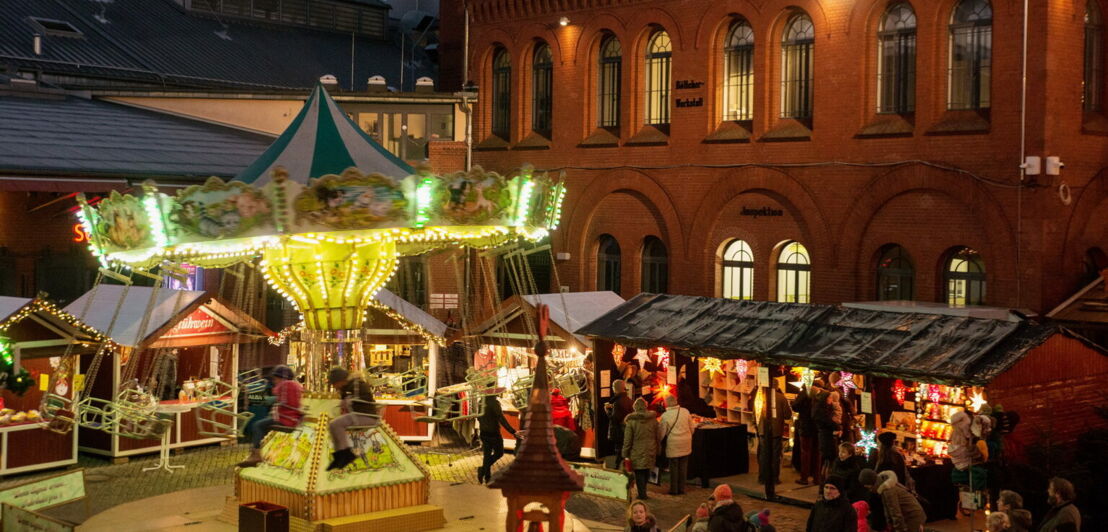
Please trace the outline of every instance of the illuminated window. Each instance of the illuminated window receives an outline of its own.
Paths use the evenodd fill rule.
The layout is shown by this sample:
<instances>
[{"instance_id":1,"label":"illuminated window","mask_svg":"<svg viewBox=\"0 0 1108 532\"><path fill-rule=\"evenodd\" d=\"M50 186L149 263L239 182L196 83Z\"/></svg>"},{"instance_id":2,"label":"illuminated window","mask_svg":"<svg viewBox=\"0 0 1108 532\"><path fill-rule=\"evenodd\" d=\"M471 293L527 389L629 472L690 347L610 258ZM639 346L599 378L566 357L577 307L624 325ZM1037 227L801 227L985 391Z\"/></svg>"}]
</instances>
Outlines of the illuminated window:
<instances>
[{"instance_id":1,"label":"illuminated window","mask_svg":"<svg viewBox=\"0 0 1108 532\"><path fill-rule=\"evenodd\" d=\"M1089 0L1086 5L1085 18L1084 78L1083 107L1085 111L1100 111L1102 107L1103 79L1103 59L1102 46L1103 38L1101 26L1101 14L1099 5L1096 0Z\"/></svg>"},{"instance_id":2,"label":"illuminated window","mask_svg":"<svg viewBox=\"0 0 1108 532\"><path fill-rule=\"evenodd\" d=\"M878 113L909 113L914 111L915 95L916 29L916 15L908 3L900 3L892 6L886 11L882 19L878 35L879 52L878 63Z\"/></svg>"},{"instance_id":3,"label":"illuminated window","mask_svg":"<svg viewBox=\"0 0 1108 532\"><path fill-rule=\"evenodd\" d=\"M754 36L751 26L744 20L733 23L727 35L724 46L723 109L722 119L728 121L742 121L751 120L753 116L753 70Z\"/></svg>"},{"instance_id":4,"label":"illuminated window","mask_svg":"<svg viewBox=\"0 0 1108 532\"><path fill-rule=\"evenodd\" d=\"M605 290L620 293L621 285L621 251L618 242L610 235L602 235L599 239L597 255L597 290Z\"/></svg>"},{"instance_id":5,"label":"illuminated window","mask_svg":"<svg viewBox=\"0 0 1108 532\"><path fill-rule=\"evenodd\" d=\"M877 299L882 301L909 300L914 299L914 265L907 251L901 246L891 243L883 248L877 264Z\"/></svg>"},{"instance_id":6,"label":"illuminated window","mask_svg":"<svg viewBox=\"0 0 1108 532\"><path fill-rule=\"evenodd\" d=\"M622 50L619 40L610 34L602 42L600 51L598 84L599 109L599 127L618 127L620 123L620 105Z\"/></svg>"},{"instance_id":7,"label":"illuminated window","mask_svg":"<svg viewBox=\"0 0 1108 532\"><path fill-rule=\"evenodd\" d=\"M962 0L954 10L950 27L948 108L953 110L986 109L990 107L992 14L991 6L987 0Z\"/></svg>"},{"instance_id":8,"label":"illuminated window","mask_svg":"<svg viewBox=\"0 0 1108 532\"><path fill-rule=\"evenodd\" d=\"M789 303L810 303L811 269L809 255L805 247L798 242L792 241L785 244L781 250L777 266L777 281L778 301Z\"/></svg>"},{"instance_id":9,"label":"illuminated window","mask_svg":"<svg viewBox=\"0 0 1108 532\"><path fill-rule=\"evenodd\" d=\"M532 129L537 132L546 136L550 137L552 118L552 54L549 46L544 43L536 46L534 56L532 78L533 83L532 92Z\"/></svg>"},{"instance_id":10,"label":"illuminated window","mask_svg":"<svg viewBox=\"0 0 1108 532\"><path fill-rule=\"evenodd\" d=\"M754 263L753 253L749 244L741 240L736 240L728 244L723 253L722 270L722 297L731 299L750 300L753 296L753 285Z\"/></svg>"},{"instance_id":11,"label":"illuminated window","mask_svg":"<svg viewBox=\"0 0 1108 532\"><path fill-rule=\"evenodd\" d=\"M492 116L492 133L508 141L510 133L510 111L511 89L510 85L511 71L511 61L508 52L502 48L495 53L493 64Z\"/></svg>"},{"instance_id":12,"label":"illuminated window","mask_svg":"<svg viewBox=\"0 0 1108 532\"><path fill-rule=\"evenodd\" d=\"M646 77L645 120L646 124L655 125L669 124L670 120L671 52L671 41L666 31L657 31L651 37L648 44L645 62Z\"/></svg>"},{"instance_id":13,"label":"illuminated window","mask_svg":"<svg viewBox=\"0 0 1108 532\"><path fill-rule=\"evenodd\" d=\"M642 252L642 268L641 291L653 293L666 293L668 289L668 258L665 244L659 239L649 235L644 241Z\"/></svg>"},{"instance_id":14,"label":"illuminated window","mask_svg":"<svg viewBox=\"0 0 1108 532\"><path fill-rule=\"evenodd\" d=\"M981 305L985 303L986 289L985 265L978 252L969 248L960 248L954 251L947 263L946 271L947 289L947 303L954 306Z\"/></svg>"},{"instance_id":15,"label":"illuminated window","mask_svg":"<svg viewBox=\"0 0 1108 532\"><path fill-rule=\"evenodd\" d=\"M782 87L781 116L785 118L806 119L812 116L813 83L814 79L813 68L814 28L810 18L805 14L797 14L790 19L783 34L782 47Z\"/></svg>"}]
</instances>

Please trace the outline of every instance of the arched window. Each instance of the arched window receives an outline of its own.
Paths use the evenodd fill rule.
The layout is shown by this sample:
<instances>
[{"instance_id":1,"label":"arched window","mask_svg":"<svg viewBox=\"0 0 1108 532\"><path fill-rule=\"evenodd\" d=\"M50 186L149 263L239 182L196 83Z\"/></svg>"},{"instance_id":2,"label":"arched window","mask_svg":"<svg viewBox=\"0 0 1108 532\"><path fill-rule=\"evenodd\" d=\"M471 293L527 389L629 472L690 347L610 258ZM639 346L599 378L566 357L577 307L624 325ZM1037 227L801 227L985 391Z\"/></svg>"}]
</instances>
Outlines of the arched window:
<instances>
[{"instance_id":1,"label":"arched window","mask_svg":"<svg viewBox=\"0 0 1108 532\"><path fill-rule=\"evenodd\" d=\"M642 266L641 291L653 293L666 293L668 289L668 258L666 248L663 242L656 237L648 236L644 241L642 252Z\"/></svg>"},{"instance_id":2,"label":"arched window","mask_svg":"<svg viewBox=\"0 0 1108 532\"><path fill-rule=\"evenodd\" d=\"M754 36L751 26L744 19L733 23L728 31L724 44L723 108L722 121L747 121L753 118L753 70Z\"/></svg>"},{"instance_id":3,"label":"arched window","mask_svg":"<svg viewBox=\"0 0 1108 532\"><path fill-rule=\"evenodd\" d=\"M891 244L882 248L877 265L877 299L883 301L914 300L914 265L907 251L902 246Z\"/></svg>"},{"instance_id":4,"label":"arched window","mask_svg":"<svg viewBox=\"0 0 1108 532\"><path fill-rule=\"evenodd\" d=\"M991 5L987 0L962 0L954 10L950 27L948 108L954 110L986 109L990 107L992 14Z\"/></svg>"},{"instance_id":5,"label":"arched window","mask_svg":"<svg viewBox=\"0 0 1108 532\"><path fill-rule=\"evenodd\" d=\"M535 46L533 58L532 73L532 130L548 137L550 136L552 120L552 55L550 47L543 42Z\"/></svg>"},{"instance_id":6,"label":"arched window","mask_svg":"<svg viewBox=\"0 0 1108 532\"><path fill-rule=\"evenodd\" d=\"M620 41L614 35L608 35L601 43L599 58L598 87L599 100L598 105L598 127L614 128L620 126L620 100L621 86L622 52Z\"/></svg>"},{"instance_id":7,"label":"arched window","mask_svg":"<svg viewBox=\"0 0 1108 532\"><path fill-rule=\"evenodd\" d=\"M597 259L597 290L605 290L620 293L621 287L621 249L615 238L606 234L600 236L598 244Z\"/></svg>"},{"instance_id":8,"label":"arched window","mask_svg":"<svg viewBox=\"0 0 1108 532\"><path fill-rule=\"evenodd\" d=\"M782 246L777 265L778 302L805 303L810 303L810 284L811 266L808 252L804 246L798 242L791 241Z\"/></svg>"},{"instance_id":9,"label":"arched window","mask_svg":"<svg viewBox=\"0 0 1108 532\"><path fill-rule=\"evenodd\" d=\"M899 3L889 7L882 18L878 34L879 57L878 64L878 113L910 113L914 111L915 95L916 30L917 23L915 13L909 3Z\"/></svg>"},{"instance_id":10,"label":"arched window","mask_svg":"<svg viewBox=\"0 0 1108 532\"><path fill-rule=\"evenodd\" d=\"M947 303L953 306L980 305L984 304L986 295L985 265L983 260L978 252L969 248L958 248L950 255L945 270L945 275L947 283Z\"/></svg>"},{"instance_id":11,"label":"arched window","mask_svg":"<svg viewBox=\"0 0 1108 532\"><path fill-rule=\"evenodd\" d=\"M728 244L723 253L722 270L722 297L726 298L744 300L752 300L753 294L754 258L751 248L747 242L740 240L735 240Z\"/></svg>"},{"instance_id":12,"label":"arched window","mask_svg":"<svg viewBox=\"0 0 1108 532\"><path fill-rule=\"evenodd\" d=\"M493 64L492 111L492 133L504 139L509 141L510 129L511 71L511 59L506 49L500 48L495 52Z\"/></svg>"},{"instance_id":13,"label":"arched window","mask_svg":"<svg viewBox=\"0 0 1108 532\"><path fill-rule=\"evenodd\" d=\"M1085 18L1084 80L1083 107L1085 111L1100 111L1102 107L1103 83L1103 59L1102 47L1103 39L1101 25L1101 12L1097 0L1088 0L1086 5Z\"/></svg>"},{"instance_id":14,"label":"arched window","mask_svg":"<svg viewBox=\"0 0 1108 532\"><path fill-rule=\"evenodd\" d=\"M782 63L781 114L782 118L806 119L812 117L813 91L813 75L814 28L810 18L805 14L792 15L785 29L782 42Z\"/></svg>"},{"instance_id":15,"label":"arched window","mask_svg":"<svg viewBox=\"0 0 1108 532\"><path fill-rule=\"evenodd\" d=\"M645 61L646 82L645 87L645 123L652 125L668 125L670 121L671 49L671 42L667 32L659 30L652 35L648 43Z\"/></svg>"}]
</instances>

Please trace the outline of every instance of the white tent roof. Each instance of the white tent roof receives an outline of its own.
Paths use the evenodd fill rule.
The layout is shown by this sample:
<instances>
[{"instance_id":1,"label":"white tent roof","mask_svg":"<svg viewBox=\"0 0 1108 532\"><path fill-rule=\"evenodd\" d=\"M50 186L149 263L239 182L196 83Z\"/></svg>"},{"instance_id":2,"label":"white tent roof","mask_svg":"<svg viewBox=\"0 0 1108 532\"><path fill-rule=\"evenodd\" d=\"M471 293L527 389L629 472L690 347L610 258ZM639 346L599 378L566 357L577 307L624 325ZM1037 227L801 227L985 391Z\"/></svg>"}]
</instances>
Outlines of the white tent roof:
<instances>
[{"instance_id":1,"label":"white tent roof","mask_svg":"<svg viewBox=\"0 0 1108 532\"><path fill-rule=\"evenodd\" d=\"M204 291L189 291L164 288L157 290L155 301L150 305L154 289L150 287L130 286L124 299L125 286L101 284L83 295L64 309L118 344L127 347L136 347L142 344L147 337L166 325L205 295ZM86 315L81 316L89 299L94 297ZM148 313L150 318L140 332L143 320ZM118 315L113 326L112 320L118 309Z\"/></svg>"},{"instance_id":2,"label":"white tent roof","mask_svg":"<svg viewBox=\"0 0 1108 532\"><path fill-rule=\"evenodd\" d=\"M597 291L593 292L577 292L546 294L526 295L522 297L531 305L546 304L549 308L550 320L567 331L573 332L625 302L623 298L611 291ZM573 334L577 339L586 345L591 345L591 341L582 335Z\"/></svg>"},{"instance_id":3,"label":"white tent roof","mask_svg":"<svg viewBox=\"0 0 1108 532\"><path fill-rule=\"evenodd\" d=\"M21 309L32 302L32 300L28 298L21 298L4 296L0 296L0 322L3 322L16 313Z\"/></svg>"},{"instance_id":4,"label":"white tent roof","mask_svg":"<svg viewBox=\"0 0 1108 532\"><path fill-rule=\"evenodd\" d=\"M412 323L421 327L429 333L437 337L444 337L448 327L442 322L413 304L386 289L382 288L374 295L374 299L387 306L404 317Z\"/></svg>"}]
</instances>

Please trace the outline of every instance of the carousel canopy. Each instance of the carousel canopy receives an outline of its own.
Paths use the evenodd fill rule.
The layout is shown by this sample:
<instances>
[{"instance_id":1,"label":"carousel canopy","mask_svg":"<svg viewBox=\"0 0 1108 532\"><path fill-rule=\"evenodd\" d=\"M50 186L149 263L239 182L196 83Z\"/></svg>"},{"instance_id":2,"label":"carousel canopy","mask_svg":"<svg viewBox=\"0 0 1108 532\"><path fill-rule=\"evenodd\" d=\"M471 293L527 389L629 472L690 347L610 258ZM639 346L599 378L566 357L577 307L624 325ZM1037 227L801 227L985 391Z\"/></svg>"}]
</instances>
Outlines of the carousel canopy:
<instances>
[{"instance_id":1,"label":"carousel canopy","mask_svg":"<svg viewBox=\"0 0 1108 532\"><path fill-rule=\"evenodd\" d=\"M359 128L318 83L301 111L280 137L252 164L235 178L260 187L269 182L272 170L279 166L284 167L293 179L306 185L310 179L330 174L340 174L349 167L355 167L365 173L376 173L399 180L413 173L413 168L387 151Z\"/></svg>"},{"instance_id":2,"label":"carousel canopy","mask_svg":"<svg viewBox=\"0 0 1108 532\"><path fill-rule=\"evenodd\" d=\"M1095 347L1100 353L1105 351L1068 330L1022 321L1014 321L911 312L878 311L856 308L643 293L612 310L576 332L637 348L667 347L683 351L690 356L708 356L727 359L744 358L770 363L813 367L822 370L844 370L857 373L963 385L984 385L1013 365L1056 333L1068 335Z\"/></svg>"}]
</instances>

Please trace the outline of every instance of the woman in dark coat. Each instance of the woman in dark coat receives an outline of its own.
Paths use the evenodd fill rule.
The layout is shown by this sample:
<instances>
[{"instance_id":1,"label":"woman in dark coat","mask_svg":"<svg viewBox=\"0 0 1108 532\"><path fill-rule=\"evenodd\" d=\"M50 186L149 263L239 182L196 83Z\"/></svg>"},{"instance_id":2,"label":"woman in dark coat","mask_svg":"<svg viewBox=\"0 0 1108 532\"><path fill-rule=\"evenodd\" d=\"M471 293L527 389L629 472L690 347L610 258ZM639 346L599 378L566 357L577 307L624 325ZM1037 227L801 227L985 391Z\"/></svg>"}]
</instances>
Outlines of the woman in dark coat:
<instances>
[{"instance_id":1,"label":"woman in dark coat","mask_svg":"<svg viewBox=\"0 0 1108 532\"><path fill-rule=\"evenodd\" d=\"M910 488L912 483L908 473L906 460L896 447L896 434L891 432L882 432L877 438L879 443L876 455L871 463L873 469L878 473L885 471L892 471L896 473L898 478L898 482Z\"/></svg>"},{"instance_id":2,"label":"woman in dark coat","mask_svg":"<svg viewBox=\"0 0 1108 532\"><path fill-rule=\"evenodd\" d=\"M857 515L852 505L845 495L845 484L842 478L835 476L829 476L822 488L822 497L814 506L807 521L806 532L857 532Z\"/></svg>"},{"instance_id":3,"label":"woman in dark coat","mask_svg":"<svg viewBox=\"0 0 1108 532\"><path fill-rule=\"evenodd\" d=\"M831 469L831 475L844 479L845 487L844 495L849 501L854 502L865 499L868 491L859 481L859 474L867 465L866 460L855 454L854 444L844 442L839 445L838 456Z\"/></svg>"}]
</instances>

